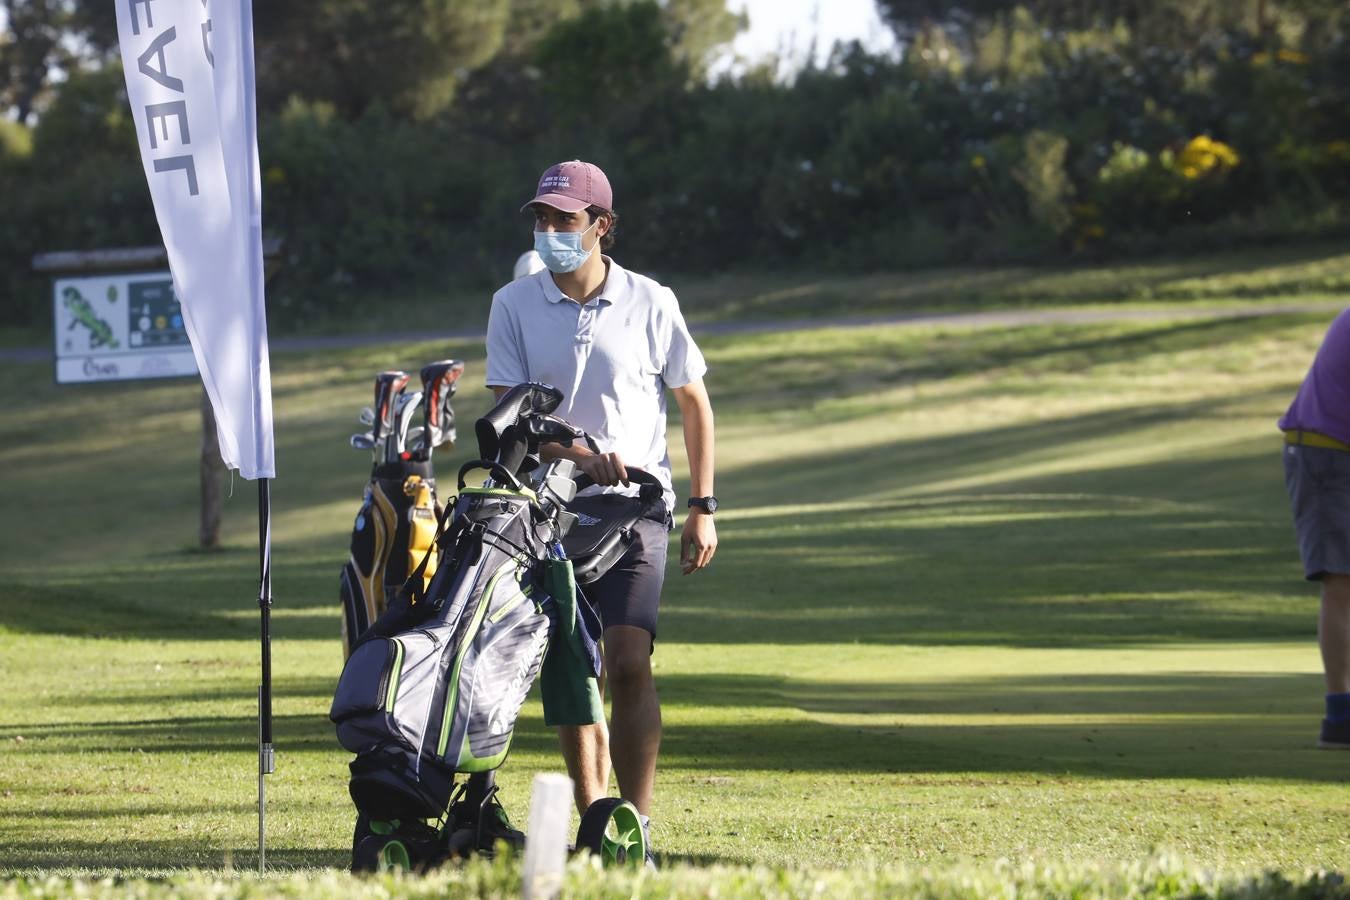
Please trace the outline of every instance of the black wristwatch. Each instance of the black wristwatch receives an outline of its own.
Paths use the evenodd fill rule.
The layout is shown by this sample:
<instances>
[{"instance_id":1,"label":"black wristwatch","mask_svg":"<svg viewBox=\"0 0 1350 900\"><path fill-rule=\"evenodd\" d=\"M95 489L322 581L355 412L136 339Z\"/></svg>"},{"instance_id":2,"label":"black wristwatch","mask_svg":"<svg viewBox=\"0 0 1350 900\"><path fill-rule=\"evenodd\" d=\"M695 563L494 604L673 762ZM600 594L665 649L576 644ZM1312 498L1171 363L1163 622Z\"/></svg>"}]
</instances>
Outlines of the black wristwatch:
<instances>
[{"instance_id":1,"label":"black wristwatch","mask_svg":"<svg viewBox=\"0 0 1350 900\"><path fill-rule=\"evenodd\" d=\"M697 507L709 514L715 513L719 505L716 497L711 495L702 497L692 497L688 499L687 504L689 508Z\"/></svg>"}]
</instances>

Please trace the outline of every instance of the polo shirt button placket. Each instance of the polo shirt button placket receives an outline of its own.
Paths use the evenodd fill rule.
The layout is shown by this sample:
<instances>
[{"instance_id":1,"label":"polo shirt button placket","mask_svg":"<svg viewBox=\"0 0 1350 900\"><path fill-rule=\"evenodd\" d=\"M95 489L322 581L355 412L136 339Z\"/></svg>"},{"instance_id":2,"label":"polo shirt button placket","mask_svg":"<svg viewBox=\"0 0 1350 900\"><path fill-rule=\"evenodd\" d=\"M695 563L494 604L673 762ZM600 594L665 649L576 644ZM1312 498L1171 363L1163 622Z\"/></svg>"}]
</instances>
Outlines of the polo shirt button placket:
<instances>
[{"instance_id":1,"label":"polo shirt button placket","mask_svg":"<svg viewBox=\"0 0 1350 900\"><path fill-rule=\"evenodd\" d=\"M590 343L593 339L593 335L596 307L588 304L580 307L578 314L578 321L576 338L578 343Z\"/></svg>"}]
</instances>

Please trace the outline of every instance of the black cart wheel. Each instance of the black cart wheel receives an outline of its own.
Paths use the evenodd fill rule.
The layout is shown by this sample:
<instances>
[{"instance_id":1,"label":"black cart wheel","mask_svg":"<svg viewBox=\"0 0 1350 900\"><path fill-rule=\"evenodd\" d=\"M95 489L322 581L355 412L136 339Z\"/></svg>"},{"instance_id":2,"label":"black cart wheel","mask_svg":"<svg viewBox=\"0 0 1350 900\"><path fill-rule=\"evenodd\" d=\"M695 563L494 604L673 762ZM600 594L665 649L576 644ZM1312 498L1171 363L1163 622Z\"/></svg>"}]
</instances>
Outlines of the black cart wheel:
<instances>
[{"instance_id":1,"label":"black cart wheel","mask_svg":"<svg viewBox=\"0 0 1350 900\"><path fill-rule=\"evenodd\" d=\"M599 857L605 866L617 865L636 867L644 864L647 848L639 814L632 804L619 798L604 798L591 804L581 818L576 844L578 849L586 849Z\"/></svg>"},{"instance_id":2,"label":"black cart wheel","mask_svg":"<svg viewBox=\"0 0 1350 900\"><path fill-rule=\"evenodd\" d=\"M376 834L365 838L357 844L353 851L352 873L372 873L392 871L411 871L412 867L410 854L405 842L395 837Z\"/></svg>"}]
</instances>

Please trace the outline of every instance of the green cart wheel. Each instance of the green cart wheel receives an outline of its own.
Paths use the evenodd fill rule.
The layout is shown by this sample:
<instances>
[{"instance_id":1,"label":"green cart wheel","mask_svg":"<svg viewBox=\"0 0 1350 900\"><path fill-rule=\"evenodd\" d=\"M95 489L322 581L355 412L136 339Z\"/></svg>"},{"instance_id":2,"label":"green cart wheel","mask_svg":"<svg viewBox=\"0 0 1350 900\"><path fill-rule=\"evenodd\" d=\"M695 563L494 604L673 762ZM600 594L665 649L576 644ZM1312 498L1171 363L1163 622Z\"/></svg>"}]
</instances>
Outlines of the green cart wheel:
<instances>
[{"instance_id":1,"label":"green cart wheel","mask_svg":"<svg viewBox=\"0 0 1350 900\"><path fill-rule=\"evenodd\" d=\"M407 872L412 870L411 858L407 846L399 839L377 834L366 838L359 843L353 854L353 871L370 873L394 871L402 871Z\"/></svg>"},{"instance_id":2,"label":"green cart wheel","mask_svg":"<svg viewBox=\"0 0 1350 900\"><path fill-rule=\"evenodd\" d=\"M632 804L619 798L605 798L592 803L581 818L576 844L578 849L584 848L599 857L605 866L620 866L639 867L645 863L647 847L638 811Z\"/></svg>"}]
</instances>

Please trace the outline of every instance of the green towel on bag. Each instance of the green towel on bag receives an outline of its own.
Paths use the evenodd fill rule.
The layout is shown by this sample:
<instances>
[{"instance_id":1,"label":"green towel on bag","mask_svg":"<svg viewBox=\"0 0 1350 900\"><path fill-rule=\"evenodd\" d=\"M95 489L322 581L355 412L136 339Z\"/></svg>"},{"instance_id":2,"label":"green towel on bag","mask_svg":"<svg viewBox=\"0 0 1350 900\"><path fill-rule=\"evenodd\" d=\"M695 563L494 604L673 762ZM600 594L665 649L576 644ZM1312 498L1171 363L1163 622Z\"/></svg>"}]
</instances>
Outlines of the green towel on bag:
<instances>
[{"instance_id":1,"label":"green towel on bag","mask_svg":"<svg viewBox=\"0 0 1350 900\"><path fill-rule=\"evenodd\" d=\"M603 720L603 705L597 681L591 670L591 662L580 632L576 588L571 561L550 559L545 563L544 586L557 605L557 627L551 630L548 648L541 669L541 695L546 726L594 724Z\"/></svg>"}]
</instances>

